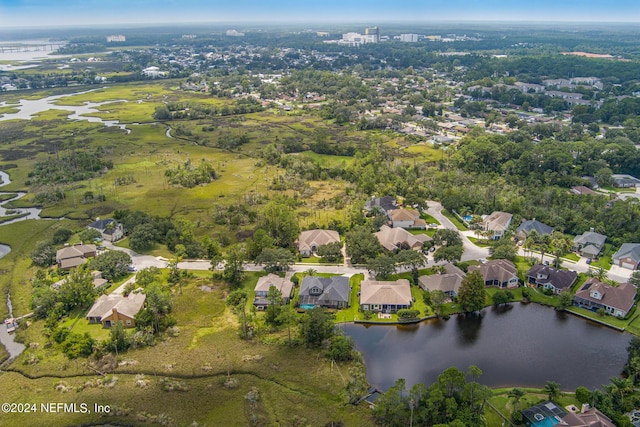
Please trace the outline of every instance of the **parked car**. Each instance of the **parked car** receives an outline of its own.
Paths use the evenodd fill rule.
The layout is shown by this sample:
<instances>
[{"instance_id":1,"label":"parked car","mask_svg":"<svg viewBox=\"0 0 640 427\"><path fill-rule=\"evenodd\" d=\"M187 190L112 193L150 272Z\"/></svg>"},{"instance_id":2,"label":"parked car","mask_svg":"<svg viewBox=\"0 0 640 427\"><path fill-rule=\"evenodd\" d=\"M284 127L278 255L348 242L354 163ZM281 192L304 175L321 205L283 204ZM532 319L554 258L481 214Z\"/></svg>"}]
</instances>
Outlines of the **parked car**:
<instances>
[{"instance_id":1,"label":"parked car","mask_svg":"<svg viewBox=\"0 0 640 427\"><path fill-rule=\"evenodd\" d=\"M590 258L589 257L586 261L587 264L591 264L592 263L592 259Z\"/></svg>"},{"instance_id":2,"label":"parked car","mask_svg":"<svg viewBox=\"0 0 640 427\"><path fill-rule=\"evenodd\" d=\"M429 252L435 252L436 248L432 246L429 250Z\"/></svg>"},{"instance_id":3,"label":"parked car","mask_svg":"<svg viewBox=\"0 0 640 427\"><path fill-rule=\"evenodd\" d=\"M130 272L136 272L137 270L137 268L133 265L129 265L131 266L128 266L127 270Z\"/></svg>"}]
</instances>

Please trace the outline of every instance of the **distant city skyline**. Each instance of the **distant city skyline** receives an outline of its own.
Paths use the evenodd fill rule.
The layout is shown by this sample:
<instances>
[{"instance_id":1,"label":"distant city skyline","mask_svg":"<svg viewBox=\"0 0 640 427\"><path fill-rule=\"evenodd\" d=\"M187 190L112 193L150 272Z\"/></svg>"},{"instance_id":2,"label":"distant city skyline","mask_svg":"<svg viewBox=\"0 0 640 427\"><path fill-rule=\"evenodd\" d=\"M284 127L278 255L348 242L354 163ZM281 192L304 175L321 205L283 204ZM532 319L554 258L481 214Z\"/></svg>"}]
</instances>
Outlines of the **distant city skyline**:
<instances>
[{"instance_id":1,"label":"distant city skyline","mask_svg":"<svg viewBox=\"0 0 640 427\"><path fill-rule=\"evenodd\" d=\"M640 2L636 0L614 0L606 2L599 0L482 0L433 0L394 2L383 0L238 0L230 1L186 0L0 0L0 26L46 26L112 24L185 23L193 22L302 23L397 22L425 23L440 21L502 21L617 22L640 23Z\"/></svg>"}]
</instances>

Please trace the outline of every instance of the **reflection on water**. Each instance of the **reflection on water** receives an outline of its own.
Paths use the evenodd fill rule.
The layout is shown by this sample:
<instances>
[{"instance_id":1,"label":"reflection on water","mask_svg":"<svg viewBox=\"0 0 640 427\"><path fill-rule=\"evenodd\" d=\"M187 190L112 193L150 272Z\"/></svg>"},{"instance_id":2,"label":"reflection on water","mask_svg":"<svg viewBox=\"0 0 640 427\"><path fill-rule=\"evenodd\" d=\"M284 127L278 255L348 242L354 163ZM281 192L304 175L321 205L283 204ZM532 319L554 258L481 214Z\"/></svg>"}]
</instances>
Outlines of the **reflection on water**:
<instances>
[{"instance_id":1,"label":"reflection on water","mask_svg":"<svg viewBox=\"0 0 640 427\"><path fill-rule=\"evenodd\" d=\"M490 386L520 386L543 387L547 379L559 382L563 390L572 390L581 385L591 388L599 387L609 382L609 378L620 375L626 359L626 349L630 336L553 309L535 304L514 303L511 308L485 308L480 315L458 315L449 320L433 319L414 326L366 326L355 324L341 325L342 329L355 340L356 348L363 353L369 382L380 389L387 389L399 378L405 378L409 387L418 382L431 384L444 369L453 366L465 370L474 363L484 372L479 381Z\"/></svg>"}]
</instances>

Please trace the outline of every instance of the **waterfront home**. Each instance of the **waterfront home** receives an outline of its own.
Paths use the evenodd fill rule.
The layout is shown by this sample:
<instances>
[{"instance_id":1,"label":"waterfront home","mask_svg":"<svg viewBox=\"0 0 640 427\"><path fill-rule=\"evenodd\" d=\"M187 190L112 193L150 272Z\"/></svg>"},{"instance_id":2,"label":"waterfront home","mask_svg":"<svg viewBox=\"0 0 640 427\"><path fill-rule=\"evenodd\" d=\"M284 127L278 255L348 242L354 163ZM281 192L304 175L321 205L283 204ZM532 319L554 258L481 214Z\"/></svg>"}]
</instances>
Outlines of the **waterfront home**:
<instances>
[{"instance_id":1,"label":"waterfront home","mask_svg":"<svg viewBox=\"0 0 640 427\"><path fill-rule=\"evenodd\" d=\"M345 308L349 306L350 289L349 277L343 276L322 277L312 276L307 276L303 278L300 289L298 302L300 306L306 305L307 306L316 305L324 307L336 309Z\"/></svg>"},{"instance_id":2,"label":"waterfront home","mask_svg":"<svg viewBox=\"0 0 640 427\"><path fill-rule=\"evenodd\" d=\"M103 326L108 328L114 325L119 321L123 323L125 327L135 327L135 317L142 308L146 299L146 295L142 293L131 293L126 297L120 294L101 295L89 311L86 317L90 323L102 323Z\"/></svg>"},{"instance_id":3,"label":"waterfront home","mask_svg":"<svg viewBox=\"0 0 640 427\"><path fill-rule=\"evenodd\" d=\"M604 308L607 314L619 317L625 317L633 306L636 294L636 290L634 286L628 283L623 283L616 287L611 286L594 278L589 278L576 293L573 299L574 305L594 311Z\"/></svg>"},{"instance_id":4,"label":"waterfront home","mask_svg":"<svg viewBox=\"0 0 640 427\"><path fill-rule=\"evenodd\" d=\"M537 287L541 287L545 289L551 289L555 295L563 291L570 290L571 286L577 281L577 274L575 271L561 270L542 264L535 264L529 271L527 275L529 285L533 285Z\"/></svg>"},{"instance_id":5,"label":"waterfront home","mask_svg":"<svg viewBox=\"0 0 640 427\"><path fill-rule=\"evenodd\" d=\"M638 269L640 262L640 244L636 243L624 243L616 253L612 257L612 263L621 267L630 269L634 270Z\"/></svg>"},{"instance_id":6,"label":"waterfront home","mask_svg":"<svg viewBox=\"0 0 640 427\"><path fill-rule=\"evenodd\" d=\"M414 235L410 233L402 228L392 228L384 224L375 235L383 247L389 251L393 251L405 246L408 248L415 250L421 250L425 242L433 240L425 234Z\"/></svg>"},{"instance_id":7,"label":"waterfront home","mask_svg":"<svg viewBox=\"0 0 640 427\"><path fill-rule=\"evenodd\" d=\"M302 256L308 257L317 252L318 248L321 246L336 242L340 243L340 237L338 232L333 230L315 229L301 232L297 240L298 250Z\"/></svg>"},{"instance_id":8,"label":"waterfront home","mask_svg":"<svg viewBox=\"0 0 640 427\"><path fill-rule=\"evenodd\" d=\"M361 282L360 293L360 307L363 311L367 310L388 313L393 313L400 309L407 309L411 306L412 300L410 285L409 281L405 279L400 279L396 281L387 281L365 280Z\"/></svg>"},{"instance_id":9,"label":"waterfront home","mask_svg":"<svg viewBox=\"0 0 640 427\"><path fill-rule=\"evenodd\" d=\"M453 298L457 297L458 292L466 275L463 271L451 263L447 263L445 266L445 273L420 276L418 280L420 286L423 290L434 291L438 290L444 292L449 298Z\"/></svg>"},{"instance_id":10,"label":"waterfront home","mask_svg":"<svg viewBox=\"0 0 640 427\"><path fill-rule=\"evenodd\" d=\"M502 288L513 288L518 286L518 282L517 269L511 261L503 259L496 260L490 260L483 264L470 266L467 272L479 271L482 276L486 286L496 286Z\"/></svg>"},{"instance_id":11,"label":"waterfront home","mask_svg":"<svg viewBox=\"0 0 640 427\"><path fill-rule=\"evenodd\" d=\"M285 304L289 303L291 297L293 292L293 283L289 280L280 277L274 274L269 274L266 276L260 277L254 289L255 293L255 296L253 304L258 310L265 310L269 302L267 298L268 293L271 287L273 287L279 291Z\"/></svg>"}]
</instances>

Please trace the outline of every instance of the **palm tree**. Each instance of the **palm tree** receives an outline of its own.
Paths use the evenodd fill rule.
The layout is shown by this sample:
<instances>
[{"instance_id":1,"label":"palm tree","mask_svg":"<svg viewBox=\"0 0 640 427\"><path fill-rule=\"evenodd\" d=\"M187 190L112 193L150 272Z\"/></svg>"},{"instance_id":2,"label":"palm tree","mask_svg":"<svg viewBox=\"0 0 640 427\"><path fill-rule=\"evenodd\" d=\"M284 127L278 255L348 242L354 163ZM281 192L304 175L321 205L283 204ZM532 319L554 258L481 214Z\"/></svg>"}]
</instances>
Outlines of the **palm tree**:
<instances>
[{"instance_id":1,"label":"palm tree","mask_svg":"<svg viewBox=\"0 0 640 427\"><path fill-rule=\"evenodd\" d=\"M513 402L514 408L513 412L517 412L518 405L521 398L524 396L525 392L521 389L517 388L514 388L508 392L508 397L513 399Z\"/></svg>"},{"instance_id":2,"label":"palm tree","mask_svg":"<svg viewBox=\"0 0 640 427\"><path fill-rule=\"evenodd\" d=\"M560 397L561 392L560 391L560 384L556 382L552 381L547 381L543 390L544 393L547 393L549 400L553 401Z\"/></svg>"},{"instance_id":3,"label":"palm tree","mask_svg":"<svg viewBox=\"0 0 640 427\"><path fill-rule=\"evenodd\" d=\"M313 276L318 272L314 269L312 268L310 268L303 273L307 276Z\"/></svg>"},{"instance_id":4,"label":"palm tree","mask_svg":"<svg viewBox=\"0 0 640 427\"><path fill-rule=\"evenodd\" d=\"M554 232L552 236L550 244L553 248L553 252L556 257L555 262L556 267L559 267L560 263L560 257L567 253L571 247L571 241L567 237L560 233Z\"/></svg>"}]
</instances>

